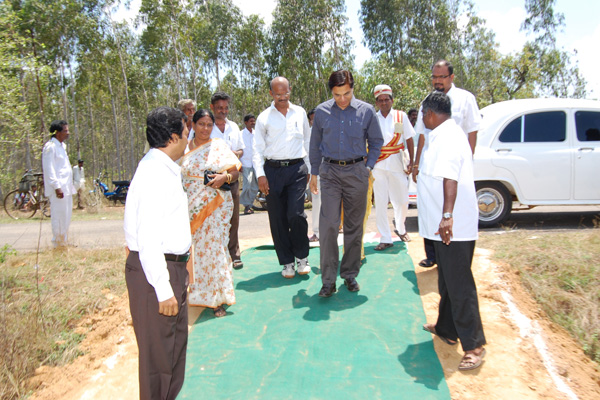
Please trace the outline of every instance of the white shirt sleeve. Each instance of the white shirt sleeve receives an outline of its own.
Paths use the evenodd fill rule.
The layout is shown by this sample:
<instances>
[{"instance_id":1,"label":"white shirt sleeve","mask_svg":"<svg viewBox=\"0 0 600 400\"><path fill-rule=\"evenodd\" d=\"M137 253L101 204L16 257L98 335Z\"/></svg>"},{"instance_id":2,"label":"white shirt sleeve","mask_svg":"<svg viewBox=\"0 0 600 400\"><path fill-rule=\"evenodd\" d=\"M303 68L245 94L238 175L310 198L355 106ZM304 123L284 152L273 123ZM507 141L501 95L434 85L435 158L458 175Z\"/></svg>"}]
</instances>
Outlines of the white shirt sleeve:
<instances>
[{"instance_id":1,"label":"white shirt sleeve","mask_svg":"<svg viewBox=\"0 0 600 400\"><path fill-rule=\"evenodd\" d=\"M309 122L307 116L306 112L303 109L303 121L302 128L303 126L304 146L305 152L306 154L304 158L304 161L308 169L308 172L310 175L311 169L308 153L309 155L310 144L311 130Z\"/></svg>"},{"instance_id":2,"label":"white shirt sleeve","mask_svg":"<svg viewBox=\"0 0 600 400\"><path fill-rule=\"evenodd\" d=\"M57 172L55 163L54 163L56 148L53 143L49 142L44 146L42 156L42 162L43 174L45 182L51 186L53 190L59 189L61 187Z\"/></svg>"},{"instance_id":3,"label":"white shirt sleeve","mask_svg":"<svg viewBox=\"0 0 600 400\"><path fill-rule=\"evenodd\" d=\"M464 114L463 116L464 120L464 124L463 128L467 134L475 131L479 131L481 123L482 118L474 96L470 93L467 94L464 104Z\"/></svg>"},{"instance_id":4,"label":"white shirt sleeve","mask_svg":"<svg viewBox=\"0 0 600 400\"><path fill-rule=\"evenodd\" d=\"M264 167L264 153L266 145L265 139L266 133L266 129L264 121L260 114L257 119L254 132L253 159L253 167L254 167L257 179L262 176L265 176Z\"/></svg>"}]
</instances>

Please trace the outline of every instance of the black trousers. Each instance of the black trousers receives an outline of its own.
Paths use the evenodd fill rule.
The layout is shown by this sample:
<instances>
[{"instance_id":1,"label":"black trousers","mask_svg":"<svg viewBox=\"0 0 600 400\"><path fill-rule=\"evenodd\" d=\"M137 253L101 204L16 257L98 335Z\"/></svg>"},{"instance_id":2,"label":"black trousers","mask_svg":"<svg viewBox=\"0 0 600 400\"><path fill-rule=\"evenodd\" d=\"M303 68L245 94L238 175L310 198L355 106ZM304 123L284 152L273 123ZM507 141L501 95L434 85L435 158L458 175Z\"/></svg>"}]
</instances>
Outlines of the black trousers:
<instances>
[{"instance_id":1,"label":"black trousers","mask_svg":"<svg viewBox=\"0 0 600 400\"><path fill-rule=\"evenodd\" d=\"M426 257L426 259L434 263L436 263L436 255L434 246L433 242L435 241L425 238L424 239L424 246Z\"/></svg>"},{"instance_id":2,"label":"black trousers","mask_svg":"<svg viewBox=\"0 0 600 400\"><path fill-rule=\"evenodd\" d=\"M438 268L438 288L440 296L439 314L435 329L438 334L452 340L459 338L464 351L472 350L486 343L480 315L476 287L471 268L472 260L475 247L475 241L452 241L448 246L439 241L433 241L437 258Z\"/></svg>"},{"instance_id":3,"label":"black trousers","mask_svg":"<svg viewBox=\"0 0 600 400\"><path fill-rule=\"evenodd\" d=\"M187 297L188 275L186 268L186 262L176 262L168 261L167 265L170 276L170 282L179 305L179 313L175 316L165 316L158 313L158 302L154 288L148 283L139 259L139 252L130 252L126 262L125 274L130 306L130 310L139 351L139 391L141 400L174 400L181 389L184 381L188 335L188 312Z\"/></svg>"},{"instance_id":4,"label":"black trousers","mask_svg":"<svg viewBox=\"0 0 600 400\"><path fill-rule=\"evenodd\" d=\"M286 167L274 167L265 162L264 169L269 186L269 193L266 197L270 228L278 260L281 265L293 263L295 258L301 259L308 257L309 252L308 227L307 217L304 211L304 197L307 181L308 169L303 161Z\"/></svg>"}]
</instances>

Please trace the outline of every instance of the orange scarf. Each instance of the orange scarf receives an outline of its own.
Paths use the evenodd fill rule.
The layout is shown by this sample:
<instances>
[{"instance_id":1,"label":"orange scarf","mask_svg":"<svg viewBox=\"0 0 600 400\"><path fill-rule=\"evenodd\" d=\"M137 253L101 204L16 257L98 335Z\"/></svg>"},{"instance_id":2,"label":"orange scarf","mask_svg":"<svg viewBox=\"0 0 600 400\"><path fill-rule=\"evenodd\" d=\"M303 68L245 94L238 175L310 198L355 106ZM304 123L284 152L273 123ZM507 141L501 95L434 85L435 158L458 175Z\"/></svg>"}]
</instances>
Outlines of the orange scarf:
<instances>
[{"instance_id":1,"label":"orange scarf","mask_svg":"<svg viewBox=\"0 0 600 400\"><path fill-rule=\"evenodd\" d=\"M402 134L397 126L399 122L400 127L402 127L402 115L399 110L394 110L393 116L394 126L394 135L390 142L381 148L381 152L377 162L383 161L392 155L397 154L401 151L403 151L405 147L403 142L400 142Z\"/></svg>"}]
</instances>

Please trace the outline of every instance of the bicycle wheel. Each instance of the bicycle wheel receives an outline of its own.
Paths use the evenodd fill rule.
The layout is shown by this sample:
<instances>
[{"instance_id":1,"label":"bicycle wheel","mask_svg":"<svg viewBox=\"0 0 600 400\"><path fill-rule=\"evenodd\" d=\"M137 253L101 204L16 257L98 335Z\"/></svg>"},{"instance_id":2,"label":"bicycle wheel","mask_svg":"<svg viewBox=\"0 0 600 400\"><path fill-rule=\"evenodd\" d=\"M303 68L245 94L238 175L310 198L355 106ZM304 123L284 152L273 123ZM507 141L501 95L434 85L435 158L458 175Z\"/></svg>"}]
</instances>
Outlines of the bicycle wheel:
<instances>
[{"instance_id":1,"label":"bicycle wheel","mask_svg":"<svg viewBox=\"0 0 600 400\"><path fill-rule=\"evenodd\" d=\"M7 194L4 200L4 208L7 214L12 218L16 220L27 218L31 218L36 212L37 208L35 204L31 204L30 202L25 200L25 198L33 199L34 197L33 193L28 192L24 199L19 190L13 190Z\"/></svg>"}]
</instances>

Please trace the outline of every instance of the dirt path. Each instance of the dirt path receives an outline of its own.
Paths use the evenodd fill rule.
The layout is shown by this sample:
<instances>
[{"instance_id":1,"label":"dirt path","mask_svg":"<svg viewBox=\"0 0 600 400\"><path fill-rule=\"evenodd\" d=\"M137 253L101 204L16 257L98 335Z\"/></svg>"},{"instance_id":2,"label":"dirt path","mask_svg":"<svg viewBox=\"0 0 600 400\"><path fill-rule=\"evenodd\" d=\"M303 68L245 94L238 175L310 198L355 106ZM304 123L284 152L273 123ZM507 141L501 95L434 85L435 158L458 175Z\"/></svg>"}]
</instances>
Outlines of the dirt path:
<instances>
[{"instance_id":1,"label":"dirt path","mask_svg":"<svg viewBox=\"0 0 600 400\"><path fill-rule=\"evenodd\" d=\"M463 373L456 370L462 354L458 346L450 347L434 337L434 345L442 364L453 399L600 399L600 372L564 330L548 321L537 305L518 284L518 277L502 266L491 264L487 250L477 249L473 267L478 286L481 311L488 344L485 362L479 370ZM86 354L67 366L60 368L41 367L32 381L39 388L31 398L39 400L80 399L109 400L138 398L137 375L137 350L126 297L107 292L105 296L111 300L111 305L98 314L85 319L79 329L87 335L81 347ZM428 320L433 323L437 315L437 270L416 267L419 288ZM423 258L422 240L413 234L413 241L409 245L409 252L415 265ZM270 238L263 237L241 242L243 248L265 244ZM190 314L190 321L198 317Z\"/></svg>"}]
</instances>

